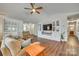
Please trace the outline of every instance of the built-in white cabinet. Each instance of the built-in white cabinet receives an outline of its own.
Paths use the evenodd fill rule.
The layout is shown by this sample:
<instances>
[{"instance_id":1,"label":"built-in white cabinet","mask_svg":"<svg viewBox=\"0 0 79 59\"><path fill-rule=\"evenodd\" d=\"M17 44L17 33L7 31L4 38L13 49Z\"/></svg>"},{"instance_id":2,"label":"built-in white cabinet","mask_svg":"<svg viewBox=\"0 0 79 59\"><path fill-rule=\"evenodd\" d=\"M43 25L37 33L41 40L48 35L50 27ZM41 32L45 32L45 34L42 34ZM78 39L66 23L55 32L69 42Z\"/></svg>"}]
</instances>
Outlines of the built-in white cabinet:
<instances>
[{"instance_id":1,"label":"built-in white cabinet","mask_svg":"<svg viewBox=\"0 0 79 59\"><path fill-rule=\"evenodd\" d=\"M21 20L17 20L8 18L5 17L4 24L4 36L12 35L17 36L21 36L22 35L23 27L23 22Z\"/></svg>"}]
</instances>

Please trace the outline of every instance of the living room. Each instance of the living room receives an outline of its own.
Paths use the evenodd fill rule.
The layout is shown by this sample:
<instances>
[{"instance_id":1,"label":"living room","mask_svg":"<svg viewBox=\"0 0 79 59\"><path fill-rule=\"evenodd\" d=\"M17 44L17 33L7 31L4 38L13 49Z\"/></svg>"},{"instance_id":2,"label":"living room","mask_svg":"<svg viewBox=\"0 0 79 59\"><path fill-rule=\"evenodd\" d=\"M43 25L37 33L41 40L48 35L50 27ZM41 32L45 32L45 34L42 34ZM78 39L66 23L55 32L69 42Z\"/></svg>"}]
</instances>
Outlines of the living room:
<instances>
[{"instance_id":1,"label":"living room","mask_svg":"<svg viewBox=\"0 0 79 59\"><path fill-rule=\"evenodd\" d=\"M0 43L1 41L0 45L1 47L0 49L1 53L0 51L1 56L29 56L27 55L32 56L60 56L77 55L78 57L79 53L79 49L78 51L79 45L78 47L79 41L78 43L79 33L79 7L78 9L79 3L0 3Z\"/></svg>"}]
</instances>

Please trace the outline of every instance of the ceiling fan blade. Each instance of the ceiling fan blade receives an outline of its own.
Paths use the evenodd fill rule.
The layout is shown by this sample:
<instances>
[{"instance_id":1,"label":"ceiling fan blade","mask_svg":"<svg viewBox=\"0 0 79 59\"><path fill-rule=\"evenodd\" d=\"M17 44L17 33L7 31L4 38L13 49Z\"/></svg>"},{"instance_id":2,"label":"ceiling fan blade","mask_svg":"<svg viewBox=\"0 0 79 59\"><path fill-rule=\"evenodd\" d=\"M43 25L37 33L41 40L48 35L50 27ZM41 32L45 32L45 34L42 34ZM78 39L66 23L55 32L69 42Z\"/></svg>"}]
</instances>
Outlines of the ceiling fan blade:
<instances>
[{"instance_id":1,"label":"ceiling fan blade","mask_svg":"<svg viewBox=\"0 0 79 59\"><path fill-rule=\"evenodd\" d=\"M39 10L38 12L37 10L36 13L40 14Z\"/></svg>"},{"instance_id":2,"label":"ceiling fan blade","mask_svg":"<svg viewBox=\"0 0 79 59\"><path fill-rule=\"evenodd\" d=\"M32 15L33 12L34 11L30 12Z\"/></svg>"},{"instance_id":3,"label":"ceiling fan blade","mask_svg":"<svg viewBox=\"0 0 79 59\"><path fill-rule=\"evenodd\" d=\"M38 7L35 9L43 9L43 7Z\"/></svg>"},{"instance_id":4,"label":"ceiling fan blade","mask_svg":"<svg viewBox=\"0 0 79 59\"><path fill-rule=\"evenodd\" d=\"M25 9L32 10L31 8L23 8Z\"/></svg>"},{"instance_id":5,"label":"ceiling fan blade","mask_svg":"<svg viewBox=\"0 0 79 59\"><path fill-rule=\"evenodd\" d=\"M35 4L36 3L30 3L30 4L32 7L33 9Z\"/></svg>"}]
</instances>

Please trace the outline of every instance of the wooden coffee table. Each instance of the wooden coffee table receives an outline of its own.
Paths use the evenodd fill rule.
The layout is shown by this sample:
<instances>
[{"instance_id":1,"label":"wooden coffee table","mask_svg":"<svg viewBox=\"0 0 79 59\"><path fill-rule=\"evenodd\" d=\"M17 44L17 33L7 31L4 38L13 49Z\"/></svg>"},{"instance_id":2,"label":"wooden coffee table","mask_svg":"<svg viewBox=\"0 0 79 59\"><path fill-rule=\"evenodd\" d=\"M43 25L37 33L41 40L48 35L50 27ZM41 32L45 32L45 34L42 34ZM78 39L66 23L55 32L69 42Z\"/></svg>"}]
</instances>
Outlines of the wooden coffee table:
<instances>
[{"instance_id":1,"label":"wooden coffee table","mask_svg":"<svg viewBox=\"0 0 79 59\"><path fill-rule=\"evenodd\" d=\"M31 56L44 56L44 53L45 47L40 45L41 44L36 43L32 43L32 44L25 48L24 48L27 53Z\"/></svg>"}]
</instances>

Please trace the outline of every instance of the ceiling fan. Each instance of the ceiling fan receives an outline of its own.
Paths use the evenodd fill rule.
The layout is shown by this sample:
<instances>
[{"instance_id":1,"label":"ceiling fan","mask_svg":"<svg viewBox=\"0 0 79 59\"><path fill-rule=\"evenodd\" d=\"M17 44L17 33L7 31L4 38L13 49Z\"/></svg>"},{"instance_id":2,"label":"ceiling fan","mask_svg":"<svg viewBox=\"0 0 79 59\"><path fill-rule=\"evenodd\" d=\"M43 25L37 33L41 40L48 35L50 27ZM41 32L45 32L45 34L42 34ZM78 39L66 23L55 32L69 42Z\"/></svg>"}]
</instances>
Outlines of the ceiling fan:
<instances>
[{"instance_id":1,"label":"ceiling fan","mask_svg":"<svg viewBox=\"0 0 79 59\"><path fill-rule=\"evenodd\" d=\"M30 3L30 4L32 8L26 8L26 7L23 9L30 10L32 11L29 13L33 14L31 13L36 13L40 14L40 10L44 8L40 6L38 7L35 6L35 3Z\"/></svg>"}]
</instances>

